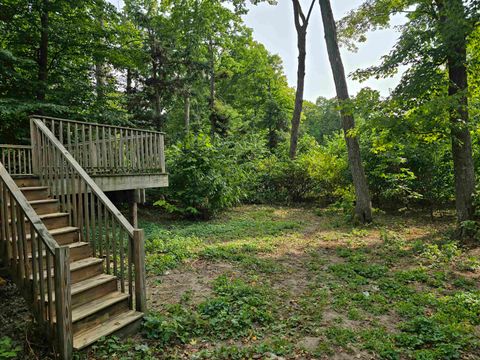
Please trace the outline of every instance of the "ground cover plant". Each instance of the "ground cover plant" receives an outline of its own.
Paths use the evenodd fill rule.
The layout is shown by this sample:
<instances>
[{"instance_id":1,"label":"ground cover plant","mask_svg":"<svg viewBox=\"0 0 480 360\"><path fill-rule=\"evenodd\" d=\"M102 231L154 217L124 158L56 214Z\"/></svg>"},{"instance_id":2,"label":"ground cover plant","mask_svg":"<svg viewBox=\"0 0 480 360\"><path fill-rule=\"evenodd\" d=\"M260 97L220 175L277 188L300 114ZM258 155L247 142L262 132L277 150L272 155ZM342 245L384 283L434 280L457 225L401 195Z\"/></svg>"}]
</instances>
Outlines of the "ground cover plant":
<instances>
[{"instance_id":1,"label":"ground cover plant","mask_svg":"<svg viewBox=\"0 0 480 360\"><path fill-rule=\"evenodd\" d=\"M206 222L170 220L144 209L142 222L147 231L148 304L150 312L144 321L141 333L130 339L108 338L88 351L75 355L81 359L245 359L249 358L324 359L477 359L480 347L480 290L479 286L480 254L478 250L464 247L452 239L454 227L449 217L436 217L433 221L428 214L416 213L409 216L378 215L378 220L369 226L353 227L341 213L316 209L249 205L236 208L213 220ZM33 358L41 350L44 357L49 357L35 340L34 326L27 326L23 332L9 331L1 344L3 353L17 352L26 358Z\"/></svg>"},{"instance_id":2,"label":"ground cover plant","mask_svg":"<svg viewBox=\"0 0 480 360\"><path fill-rule=\"evenodd\" d=\"M479 348L480 294L478 283L478 251L463 247L451 239L453 228L450 217L432 219L426 214L403 216L380 215L376 223L363 227L353 227L340 212L313 209L263 206L241 206L210 222L166 221L159 218L154 224L151 213L145 225L149 236L147 244L163 241L175 248L176 259L173 264L168 256L154 257L155 251L148 251L150 315L145 319L142 335L131 346L146 345L153 355L163 358L196 359L294 358L343 359L442 359L477 358Z\"/></svg>"}]
</instances>

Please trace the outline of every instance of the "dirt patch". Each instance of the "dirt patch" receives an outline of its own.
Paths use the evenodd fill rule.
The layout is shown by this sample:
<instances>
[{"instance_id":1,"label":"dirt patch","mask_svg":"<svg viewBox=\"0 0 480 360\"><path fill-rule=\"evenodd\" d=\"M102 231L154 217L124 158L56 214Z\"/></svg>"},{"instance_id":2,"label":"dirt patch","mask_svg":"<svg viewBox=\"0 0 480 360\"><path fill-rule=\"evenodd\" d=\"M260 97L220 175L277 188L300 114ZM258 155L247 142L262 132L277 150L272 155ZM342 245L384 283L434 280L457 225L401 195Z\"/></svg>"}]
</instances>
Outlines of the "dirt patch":
<instances>
[{"instance_id":1,"label":"dirt patch","mask_svg":"<svg viewBox=\"0 0 480 360\"><path fill-rule=\"evenodd\" d=\"M209 262L201 260L197 260L186 264L180 268L168 271L164 275L151 277L147 278L147 286L148 290L147 299L149 308L156 310L162 309L165 305L177 303L181 300L183 295L188 292L190 300L194 303L199 303L209 297L212 292L211 284L214 279L227 272L236 272L232 264L221 262Z\"/></svg>"}]
</instances>

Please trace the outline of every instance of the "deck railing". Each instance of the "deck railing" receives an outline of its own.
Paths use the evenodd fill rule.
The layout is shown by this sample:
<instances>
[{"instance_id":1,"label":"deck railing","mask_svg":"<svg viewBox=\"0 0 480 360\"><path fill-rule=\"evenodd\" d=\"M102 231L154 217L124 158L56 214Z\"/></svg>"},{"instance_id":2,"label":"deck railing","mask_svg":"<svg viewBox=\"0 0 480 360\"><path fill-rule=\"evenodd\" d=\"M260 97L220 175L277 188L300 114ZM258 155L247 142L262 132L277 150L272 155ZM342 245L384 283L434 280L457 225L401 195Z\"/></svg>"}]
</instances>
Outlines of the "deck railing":
<instances>
[{"instance_id":1,"label":"deck railing","mask_svg":"<svg viewBox=\"0 0 480 360\"><path fill-rule=\"evenodd\" d=\"M102 175L155 174L165 173L164 133L154 131L114 126L35 115L33 118L40 119L86 171L93 176Z\"/></svg>"},{"instance_id":2,"label":"deck railing","mask_svg":"<svg viewBox=\"0 0 480 360\"><path fill-rule=\"evenodd\" d=\"M72 224L80 229L80 233L83 241L90 243L94 255L105 259L104 270L107 274L113 274L118 278L122 292L129 292L132 309L134 298L136 310L144 312L146 308L145 301L146 300L144 278L145 269L144 258L144 239L143 230L135 229L132 226L65 147L54 135L43 121L43 119L31 118L31 127L34 170L40 177L42 183L49 186L52 196L59 199L62 211L70 213Z\"/></svg>"},{"instance_id":3,"label":"deck railing","mask_svg":"<svg viewBox=\"0 0 480 360\"><path fill-rule=\"evenodd\" d=\"M67 359L71 357L73 345L72 329L69 254L69 248L59 246L16 184L3 164L0 162L0 206L1 226L0 255L4 259L4 263L9 265L13 279L31 306L36 319L44 328L51 337L56 339L57 351L62 359Z\"/></svg>"},{"instance_id":4,"label":"deck railing","mask_svg":"<svg viewBox=\"0 0 480 360\"><path fill-rule=\"evenodd\" d=\"M10 175L28 175L32 174L32 157L31 146L27 145L0 145L0 160Z\"/></svg>"}]
</instances>

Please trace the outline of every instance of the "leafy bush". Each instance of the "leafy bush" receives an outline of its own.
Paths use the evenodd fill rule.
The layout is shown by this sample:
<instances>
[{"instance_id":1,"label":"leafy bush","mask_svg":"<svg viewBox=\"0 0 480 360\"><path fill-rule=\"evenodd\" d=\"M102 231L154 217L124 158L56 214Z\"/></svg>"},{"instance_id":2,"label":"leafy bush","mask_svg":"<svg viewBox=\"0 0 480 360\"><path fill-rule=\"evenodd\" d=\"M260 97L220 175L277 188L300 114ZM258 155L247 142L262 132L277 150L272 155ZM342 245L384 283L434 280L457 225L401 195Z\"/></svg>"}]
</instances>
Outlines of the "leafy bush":
<instances>
[{"instance_id":1,"label":"leafy bush","mask_svg":"<svg viewBox=\"0 0 480 360\"><path fill-rule=\"evenodd\" d=\"M256 172L256 179L250 192L252 200L258 202L266 202L289 203L311 201L321 201L327 204L338 199L338 194L342 188L347 186L348 172L343 139L338 135L333 136L325 139L325 144L320 145L311 137L306 135L300 139L298 157L292 161L286 157L287 149L283 149L278 156L273 154L258 161L255 168Z\"/></svg>"},{"instance_id":2,"label":"leafy bush","mask_svg":"<svg viewBox=\"0 0 480 360\"><path fill-rule=\"evenodd\" d=\"M244 174L240 168L236 166L226 147L221 145L214 146L207 135L189 136L185 141L170 148L167 154L170 184L164 199L157 201L156 205L160 206L171 212L194 218L209 218L217 214L222 210L238 203L244 195L241 186Z\"/></svg>"},{"instance_id":3,"label":"leafy bush","mask_svg":"<svg viewBox=\"0 0 480 360\"><path fill-rule=\"evenodd\" d=\"M12 339L8 337L1 337L0 340L0 359L13 359L17 358L18 354L21 350L21 348L17 346L13 343Z\"/></svg>"}]
</instances>

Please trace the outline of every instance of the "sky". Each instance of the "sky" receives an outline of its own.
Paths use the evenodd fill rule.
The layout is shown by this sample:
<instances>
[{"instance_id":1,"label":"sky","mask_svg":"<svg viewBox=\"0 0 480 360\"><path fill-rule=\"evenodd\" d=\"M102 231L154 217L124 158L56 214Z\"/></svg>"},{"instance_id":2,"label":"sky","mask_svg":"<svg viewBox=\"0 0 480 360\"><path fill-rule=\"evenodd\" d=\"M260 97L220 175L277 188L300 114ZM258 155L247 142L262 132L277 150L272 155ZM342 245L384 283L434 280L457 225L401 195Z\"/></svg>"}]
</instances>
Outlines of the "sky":
<instances>
[{"instance_id":1,"label":"sky","mask_svg":"<svg viewBox=\"0 0 480 360\"><path fill-rule=\"evenodd\" d=\"M286 75L291 86L295 86L296 82L297 61L298 51L296 47L296 34L293 17L293 9L291 0L278 0L278 4L274 6L266 4L254 5L249 6L250 10L244 18L245 23L252 29L254 38L265 45L270 52L280 55L283 60ZM320 11L318 1L316 1L307 32L307 47L305 89L304 98L313 102L319 96L330 98L335 96L335 88L326 50ZM341 49L342 57L347 75L359 68L364 68L380 63L381 56L386 54L391 50L399 35L394 29L388 29L369 33L367 42L359 45L359 49L355 54L344 48ZM400 74L392 78L377 80L373 79L360 83L349 78L348 82L350 94L354 95L362 88L367 86L380 91L386 97L399 81ZM331 0L332 8L336 19L340 19L349 11L361 4L363 0ZM305 14L311 1L301 0ZM394 25L403 23L403 18L399 17L394 19Z\"/></svg>"},{"instance_id":2,"label":"sky","mask_svg":"<svg viewBox=\"0 0 480 360\"><path fill-rule=\"evenodd\" d=\"M253 29L253 37L261 43L272 53L277 54L282 58L286 75L290 86L295 87L296 82L297 60L296 34L293 17L293 9L291 0L278 0L278 5L271 5L264 3L257 5L249 5L249 13L243 17L247 26ZM307 47L305 89L304 98L313 102L320 96L330 98L336 95L325 43L319 6L316 0L307 33ZM365 68L380 63L381 56L387 54L395 43L399 35L394 29L388 29L368 34L367 42L359 45L359 50L353 53L344 48L341 49L342 57L347 75L359 68ZM392 78L376 80L372 79L360 83L349 78L348 83L350 94L354 95L362 88L367 86L379 91L386 97L395 87L399 80L400 74ZM340 19L349 11L361 4L363 0L331 0L334 15L336 19ZM117 7L123 6L122 0L108 0ZM301 0L305 13L307 10L310 0ZM403 23L403 18L398 17L393 21L394 25Z\"/></svg>"}]
</instances>

